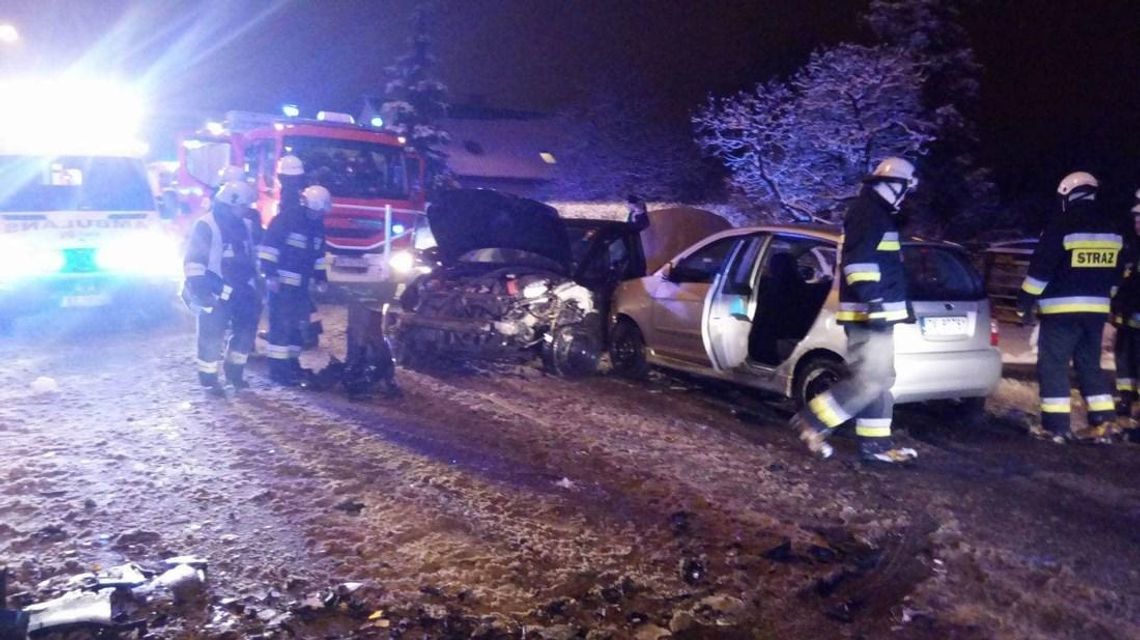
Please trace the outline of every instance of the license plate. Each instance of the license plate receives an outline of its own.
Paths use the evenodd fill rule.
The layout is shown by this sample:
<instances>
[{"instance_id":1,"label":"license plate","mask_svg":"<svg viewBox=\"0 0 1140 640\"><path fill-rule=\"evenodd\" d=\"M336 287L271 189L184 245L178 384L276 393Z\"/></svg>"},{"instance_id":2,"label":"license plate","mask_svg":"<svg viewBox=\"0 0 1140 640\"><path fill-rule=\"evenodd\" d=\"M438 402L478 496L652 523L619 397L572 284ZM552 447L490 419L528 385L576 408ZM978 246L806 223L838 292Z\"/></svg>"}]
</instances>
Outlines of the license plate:
<instances>
[{"instance_id":1,"label":"license plate","mask_svg":"<svg viewBox=\"0 0 1140 640\"><path fill-rule=\"evenodd\" d=\"M108 294L90 294L86 295L77 295L63 296L61 300L61 307L67 308L88 307L97 307L106 305L110 303L110 298Z\"/></svg>"},{"instance_id":2,"label":"license plate","mask_svg":"<svg viewBox=\"0 0 1140 640\"><path fill-rule=\"evenodd\" d=\"M967 335L969 331L968 321L966 316L942 316L940 317L926 317L921 319L921 326L923 335L930 336L960 336Z\"/></svg>"},{"instance_id":3,"label":"license plate","mask_svg":"<svg viewBox=\"0 0 1140 640\"><path fill-rule=\"evenodd\" d=\"M336 256L334 259L334 266L338 267L355 268L369 268L369 261L365 258L361 257L343 256Z\"/></svg>"}]
</instances>

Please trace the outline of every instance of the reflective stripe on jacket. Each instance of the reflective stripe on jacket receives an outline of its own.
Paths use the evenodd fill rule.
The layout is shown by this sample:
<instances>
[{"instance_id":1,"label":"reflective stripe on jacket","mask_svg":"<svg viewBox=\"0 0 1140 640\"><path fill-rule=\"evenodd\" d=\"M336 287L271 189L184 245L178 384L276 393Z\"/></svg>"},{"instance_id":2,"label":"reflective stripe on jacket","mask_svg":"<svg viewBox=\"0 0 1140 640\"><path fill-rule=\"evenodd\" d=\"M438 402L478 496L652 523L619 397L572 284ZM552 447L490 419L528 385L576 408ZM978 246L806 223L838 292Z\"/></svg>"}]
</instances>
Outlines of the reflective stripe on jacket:
<instances>
[{"instance_id":1,"label":"reflective stripe on jacket","mask_svg":"<svg viewBox=\"0 0 1140 640\"><path fill-rule=\"evenodd\" d=\"M1071 203L1068 210L1060 213L1043 233L1031 259L1026 277L1021 286L1021 298L1035 298L1040 315L1052 315L1078 313L1109 314L1112 296L1123 268L1123 238L1117 225L1100 209L1095 200L1084 200Z\"/></svg>"}]
</instances>

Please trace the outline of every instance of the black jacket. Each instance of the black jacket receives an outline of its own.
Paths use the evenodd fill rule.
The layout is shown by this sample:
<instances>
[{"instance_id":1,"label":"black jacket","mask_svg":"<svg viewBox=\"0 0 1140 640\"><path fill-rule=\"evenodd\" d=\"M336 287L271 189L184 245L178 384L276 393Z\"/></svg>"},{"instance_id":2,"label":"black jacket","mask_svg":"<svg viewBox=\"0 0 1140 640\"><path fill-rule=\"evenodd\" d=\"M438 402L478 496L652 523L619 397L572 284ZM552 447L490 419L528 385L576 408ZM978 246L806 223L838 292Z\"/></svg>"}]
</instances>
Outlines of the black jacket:
<instances>
[{"instance_id":1,"label":"black jacket","mask_svg":"<svg viewBox=\"0 0 1140 640\"><path fill-rule=\"evenodd\" d=\"M1040 315L1057 315L1078 313L1109 314L1112 293L1119 280L1123 267L1121 256L1123 241L1119 226L1102 209L1095 200L1073 202L1067 211L1059 213L1042 234L1031 260L1020 294L1022 308L1028 307L1035 301Z\"/></svg>"},{"instance_id":2,"label":"black jacket","mask_svg":"<svg viewBox=\"0 0 1140 640\"><path fill-rule=\"evenodd\" d=\"M227 300L233 295L253 295L257 273L256 260L249 222L240 217L241 212L227 213L215 210L196 220L190 234L184 259L185 288L191 299L201 306L211 306L216 299ZM227 205L214 205L220 208Z\"/></svg>"},{"instance_id":3,"label":"black jacket","mask_svg":"<svg viewBox=\"0 0 1140 640\"><path fill-rule=\"evenodd\" d=\"M299 207L288 207L282 209L271 221L265 232L258 254L262 272L266 278L277 278L285 291L292 286L306 293L310 281L327 281L324 228L322 220L311 220L303 213L304 209Z\"/></svg>"},{"instance_id":4,"label":"black jacket","mask_svg":"<svg viewBox=\"0 0 1140 640\"><path fill-rule=\"evenodd\" d=\"M1131 232L1127 237L1120 259L1124 264L1122 279L1118 285L1112 299L1111 310L1111 320L1115 326L1124 326L1140 329L1140 274L1137 274L1137 253L1140 237Z\"/></svg>"},{"instance_id":5,"label":"black jacket","mask_svg":"<svg viewBox=\"0 0 1140 640\"><path fill-rule=\"evenodd\" d=\"M905 271L902 263L897 213L869 187L865 186L846 214L841 252L840 309L835 319L841 323L862 323L891 324L908 320Z\"/></svg>"}]
</instances>

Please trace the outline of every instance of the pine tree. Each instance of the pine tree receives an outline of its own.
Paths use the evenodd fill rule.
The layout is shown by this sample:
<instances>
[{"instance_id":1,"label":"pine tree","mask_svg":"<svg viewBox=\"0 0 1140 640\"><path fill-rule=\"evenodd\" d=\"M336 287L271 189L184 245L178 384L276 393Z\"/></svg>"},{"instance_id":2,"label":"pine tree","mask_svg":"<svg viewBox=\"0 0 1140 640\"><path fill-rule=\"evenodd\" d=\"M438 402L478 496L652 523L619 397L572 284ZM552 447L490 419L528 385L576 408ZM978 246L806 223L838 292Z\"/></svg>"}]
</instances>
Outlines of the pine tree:
<instances>
[{"instance_id":1,"label":"pine tree","mask_svg":"<svg viewBox=\"0 0 1140 640\"><path fill-rule=\"evenodd\" d=\"M416 150L426 161L428 184L434 186L447 178L446 153L440 148L451 139L447 132L440 127L440 120L446 116L448 107L448 88L436 75L437 57L432 53L431 24L431 11L427 5L419 5L411 17L412 34L408 41L410 51L398 58L395 64L387 69L389 80L385 88L385 101L381 109L388 128L405 137L409 146Z\"/></svg>"}]
</instances>

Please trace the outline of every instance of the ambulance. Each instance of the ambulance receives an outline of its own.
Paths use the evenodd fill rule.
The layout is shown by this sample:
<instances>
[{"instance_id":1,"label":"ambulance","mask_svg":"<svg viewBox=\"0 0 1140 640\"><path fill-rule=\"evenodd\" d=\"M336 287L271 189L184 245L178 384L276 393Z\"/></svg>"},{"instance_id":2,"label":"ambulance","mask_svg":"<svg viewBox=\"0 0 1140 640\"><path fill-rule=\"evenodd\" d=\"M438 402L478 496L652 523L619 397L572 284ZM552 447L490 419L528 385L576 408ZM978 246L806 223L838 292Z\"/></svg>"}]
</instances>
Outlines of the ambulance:
<instances>
[{"instance_id":1,"label":"ambulance","mask_svg":"<svg viewBox=\"0 0 1140 640\"><path fill-rule=\"evenodd\" d=\"M160 315L172 307L181 277L180 243L158 211L143 160L146 148L134 135L142 109L130 91L111 83L65 78L0 80L0 199L0 325L7 325L14 317L44 310L117 306L135 313Z\"/></svg>"}]
</instances>

